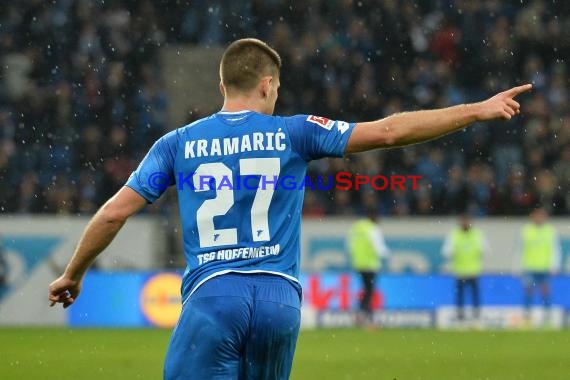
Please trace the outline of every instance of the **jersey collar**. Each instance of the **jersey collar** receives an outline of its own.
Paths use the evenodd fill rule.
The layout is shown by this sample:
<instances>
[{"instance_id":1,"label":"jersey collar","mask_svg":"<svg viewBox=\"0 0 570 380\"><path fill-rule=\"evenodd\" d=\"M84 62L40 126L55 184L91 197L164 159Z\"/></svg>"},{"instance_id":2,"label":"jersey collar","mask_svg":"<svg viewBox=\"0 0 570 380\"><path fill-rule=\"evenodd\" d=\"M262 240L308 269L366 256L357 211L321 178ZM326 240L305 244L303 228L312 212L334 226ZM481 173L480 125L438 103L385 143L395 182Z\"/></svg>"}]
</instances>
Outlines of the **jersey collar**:
<instances>
[{"instance_id":1,"label":"jersey collar","mask_svg":"<svg viewBox=\"0 0 570 380\"><path fill-rule=\"evenodd\" d=\"M240 111L231 112L227 111L219 111L218 114L225 115L246 114L244 113L255 112L251 110L242 110Z\"/></svg>"}]
</instances>

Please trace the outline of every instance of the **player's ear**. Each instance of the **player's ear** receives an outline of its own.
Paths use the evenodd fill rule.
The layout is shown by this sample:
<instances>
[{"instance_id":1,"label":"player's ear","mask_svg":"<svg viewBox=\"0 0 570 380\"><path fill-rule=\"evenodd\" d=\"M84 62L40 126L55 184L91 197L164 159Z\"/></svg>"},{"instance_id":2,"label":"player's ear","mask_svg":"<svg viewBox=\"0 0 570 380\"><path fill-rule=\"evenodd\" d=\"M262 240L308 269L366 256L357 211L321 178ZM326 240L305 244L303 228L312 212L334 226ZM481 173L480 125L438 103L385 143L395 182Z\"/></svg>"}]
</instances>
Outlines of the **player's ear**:
<instances>
[{"instance_id":1,"label":"player's ear","mask_svg":"<svg viewBox=\"0 0 570 380\"><path fill-rule=\"evenodd\" d=\"M221 81L219 84L219 89L222 96L225 97L225 89Z\"/></svg>"},{"instance_id":2,"label":"player's ear","mask_svg":"<svg viewBox=\"0 0 570 380\"><path fill-rule=\"evenodd\" d=\"M271 76L266 76L261 79L260 84L260 95L265 99L269 97L270 93L271 84L272 78Z\"/></svg>"}]
</instances>

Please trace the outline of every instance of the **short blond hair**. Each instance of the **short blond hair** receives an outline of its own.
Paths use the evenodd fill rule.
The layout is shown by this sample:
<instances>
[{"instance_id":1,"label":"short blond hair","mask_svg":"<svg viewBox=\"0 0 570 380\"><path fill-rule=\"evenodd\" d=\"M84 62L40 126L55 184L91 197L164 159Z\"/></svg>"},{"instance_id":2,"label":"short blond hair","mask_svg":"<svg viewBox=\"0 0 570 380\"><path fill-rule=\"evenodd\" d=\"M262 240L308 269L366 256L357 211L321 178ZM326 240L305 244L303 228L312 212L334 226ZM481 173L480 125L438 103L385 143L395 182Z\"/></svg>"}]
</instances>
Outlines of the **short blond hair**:
<instances>
[{"instance_id":1,"label":"short blond hair","mask_svg":"<svg viewBox=\"0 0 570 380\"><path fill-rule=\"evenodd\" d=\"M278 53L263 41L253 38L246 38L237 40L230 44L226 49L222 57L220 65L220 75L223 86L230 92L246 93L252 90L259 82L262 77L268 75L279 75L281 67L281 59Z\"/></svg>"}]
</instances>

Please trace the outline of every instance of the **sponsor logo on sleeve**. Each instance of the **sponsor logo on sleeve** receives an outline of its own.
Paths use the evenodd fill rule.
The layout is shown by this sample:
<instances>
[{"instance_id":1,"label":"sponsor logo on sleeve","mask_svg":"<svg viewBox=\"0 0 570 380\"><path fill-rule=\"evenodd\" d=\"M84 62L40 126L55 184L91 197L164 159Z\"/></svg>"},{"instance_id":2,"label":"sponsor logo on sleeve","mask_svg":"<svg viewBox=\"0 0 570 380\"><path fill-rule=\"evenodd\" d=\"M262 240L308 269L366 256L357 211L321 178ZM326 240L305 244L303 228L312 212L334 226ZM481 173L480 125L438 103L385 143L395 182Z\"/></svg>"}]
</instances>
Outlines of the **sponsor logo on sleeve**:
<instances>
[{"instance_id":1,"label":"sponsor logo on sleeve","mask_svg":"<svg viewBox=\"0 0 570 380\"><path fill-rule=\"evenodd\" d=\"M325 129L330 131L334 123L334 121L324 117L314 116L315 115L310 115L307 119L307 121L318 125Z\"/></svg>"},{"instance_id":2,"label":"sponsor logo on sleeve","mask_svg":"<svg viewBox=\"0 0 570 380\"><path fill-rule=\"evenodd\" d=\"M342 121L337 121L337 128L340 133L343 134L349 129L349 123Z\"/></svg>"}]
</instances>

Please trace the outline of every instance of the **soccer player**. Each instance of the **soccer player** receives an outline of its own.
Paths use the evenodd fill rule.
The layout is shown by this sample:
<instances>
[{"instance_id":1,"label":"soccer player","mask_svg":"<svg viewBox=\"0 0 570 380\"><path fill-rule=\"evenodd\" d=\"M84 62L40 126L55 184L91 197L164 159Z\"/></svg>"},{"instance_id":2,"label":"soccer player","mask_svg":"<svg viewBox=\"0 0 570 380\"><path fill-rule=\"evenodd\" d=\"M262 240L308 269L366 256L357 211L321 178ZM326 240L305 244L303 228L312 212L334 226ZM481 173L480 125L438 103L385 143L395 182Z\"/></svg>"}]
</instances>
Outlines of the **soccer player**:
<instances>
[{"instance_id":1,"label":"soccer player","mask_svg":"<svg viewBox=\"0 0 570 380\"><path fill-rule=\"evenodd\" d=\"M374 327L372 302L375 283L377 275L381 267L381 258L387 257L390 251L386 244L381 230L377 222L378 218L376 210L369 209L366 216L360 219L354 223L349 231L347 242L348 248L351 256L353 269L358 272L361 277L362 283L362 294L360 302L360 309L356 319L357 325L368 327Z\"/></svg>"},{"instance_id":2,"label":"soccer player","mask_svg":"<svg viewBox=\"0 0 570 380\"><path fill-rule=\"evenodd\" d=\"M480 103L461 105L443 109L398 114L373 122L353 123L306 115L287 117L272 116L279 89L281 60L277 52L258 39L241 39L230 44L222 56L220 67L220 90L225 100L220 112L168 133L156 142L123 188L103 205L88 224L64 273L49 286L49 301L69 307L78 297L85 272L96 257L112 240L129 217L162 195L167 185L176 186L179 198L186 265L182 287L183 308L166 356L164 374L165 379L287 379L290 373L300 322L301 287L298 281L300 248L300 226L303 191L291 189L291 179L302 180L309 161L329 156L336 157L378 148L398 147L421 142L461 129L471 123L498 118L509 119L519 112L519 105L512 97L530 89L531 85L515 87Z\"/></svg>"}]
</instances>

